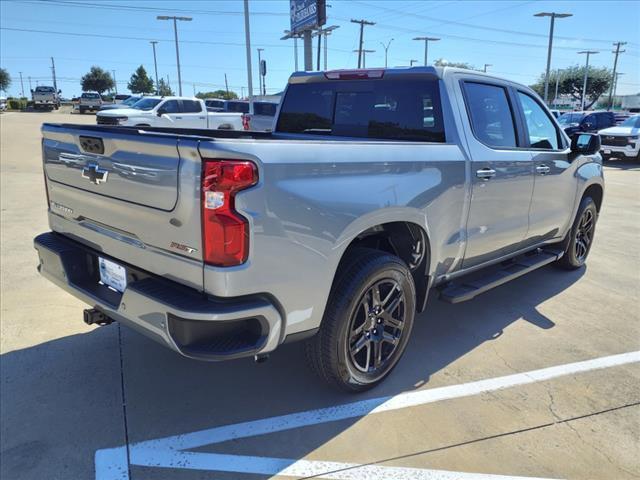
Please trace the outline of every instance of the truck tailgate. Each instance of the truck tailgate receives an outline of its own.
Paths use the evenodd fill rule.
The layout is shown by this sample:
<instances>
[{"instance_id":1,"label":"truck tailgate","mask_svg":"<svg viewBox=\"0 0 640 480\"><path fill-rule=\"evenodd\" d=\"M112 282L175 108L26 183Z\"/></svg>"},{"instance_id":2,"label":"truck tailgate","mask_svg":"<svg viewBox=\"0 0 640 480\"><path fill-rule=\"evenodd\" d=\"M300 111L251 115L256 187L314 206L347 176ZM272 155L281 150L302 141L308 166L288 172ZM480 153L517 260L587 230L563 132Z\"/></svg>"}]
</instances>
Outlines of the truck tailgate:
<instances>
[{"instance_id":1,"label":"truck tailgate","mask_svg":"<svg viewBox=\"0 0 640 480\"><path fill-rule=\"evenodd\" d=\"M202 288L202 260L199 189L201 163L197 150L198 140L160 133L146 133L142 136L134 129L45 124L42 129L43 137L43 159L49 199L49 220L52 229L84 243L121 261L200 289Z\"/></svg>"}]
</instances>

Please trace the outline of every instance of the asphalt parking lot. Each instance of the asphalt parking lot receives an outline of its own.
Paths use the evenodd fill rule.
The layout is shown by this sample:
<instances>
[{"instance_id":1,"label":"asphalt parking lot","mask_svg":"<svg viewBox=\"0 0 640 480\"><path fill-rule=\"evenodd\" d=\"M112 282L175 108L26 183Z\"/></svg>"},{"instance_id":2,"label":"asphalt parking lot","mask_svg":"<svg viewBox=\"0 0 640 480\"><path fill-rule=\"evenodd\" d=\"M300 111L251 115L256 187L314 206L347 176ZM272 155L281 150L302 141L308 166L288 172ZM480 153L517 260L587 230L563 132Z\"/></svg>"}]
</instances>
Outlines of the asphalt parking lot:
<instances>
[{"instance_id":1,"label":"asphalt parking lot","mask_svg":"<svg viewBox=\"0 0 640 480\"><path fill-rule=\"evenodd\" d=\"M272 478L392 479L539 478L613 479L640 478L640 165L619 160L606 165L606 193L594 245L586 268L568 273L548 266L464 304L448 305L431 296L426 313L419 316L406 354L392 376L380 387L360 396L335 393L316 380L304 364L300 345L286 345L262 365L247 359L213 365L184 359L119 324L91 329L81 321L84 305L37 275L32 238L47 229L46 202L41 169L39 127L43 121L95 123L94 116L63 113L8 113L0 115L1 239L1 472L2 479L241 479Z\"/></svg>"}]
</instances>

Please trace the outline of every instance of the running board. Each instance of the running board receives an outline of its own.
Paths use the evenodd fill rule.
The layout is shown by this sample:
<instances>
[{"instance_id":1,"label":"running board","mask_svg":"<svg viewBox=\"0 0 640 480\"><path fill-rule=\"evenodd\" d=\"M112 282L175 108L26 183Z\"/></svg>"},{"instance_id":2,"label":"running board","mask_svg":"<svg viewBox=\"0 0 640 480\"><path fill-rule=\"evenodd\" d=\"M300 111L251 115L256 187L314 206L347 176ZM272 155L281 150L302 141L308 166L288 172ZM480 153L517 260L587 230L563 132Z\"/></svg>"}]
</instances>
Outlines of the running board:
<instances>
[{"instance_id":1,"label":"running board","mask_svg":"<svg viewBox=\"0 0 640 480\"><path fill-rule=\"evenodd\" d=\"M498 270L489 268L489 272L483 275L483 271L469 275L474 279L469 279L461 278L459 284L453 282L442 288L440 295L440 299L448 303L459 303L470 300L485 292L517 278L539 268L549 264L561 258L564 252L558 250L546 249L516 257L508 262L498 266Z\"/></svg>"}]
</instances>

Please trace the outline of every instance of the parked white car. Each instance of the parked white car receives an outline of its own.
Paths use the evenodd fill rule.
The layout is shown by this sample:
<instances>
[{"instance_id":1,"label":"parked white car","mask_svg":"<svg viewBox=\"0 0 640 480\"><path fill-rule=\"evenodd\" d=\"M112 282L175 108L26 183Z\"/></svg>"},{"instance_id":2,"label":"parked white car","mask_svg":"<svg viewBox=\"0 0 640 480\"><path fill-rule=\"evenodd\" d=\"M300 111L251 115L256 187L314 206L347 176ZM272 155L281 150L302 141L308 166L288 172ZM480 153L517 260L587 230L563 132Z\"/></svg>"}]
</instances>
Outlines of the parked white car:
<instances>
[{"instance_id":1,"label":"parked white car","mask_svg":"<svg viewBox=\"0 0 640 480\"><path fill-rule=\"evenodd\" d=\"M619 125L598 131L601 138L601 154L603 159L607 160L612 157L621 158L628 158L640 160L640 115L635 115L628 118Z\"/></svg>"},{"instance_id":2,"label":"parked white car","mask_svg":"<svg viewBox=\"0 0 640 480\"><path fill-rule=\"evenodd\" d=\"M243 114L231 112L208 112L204 101L194 97L156 96L149 96L141 99L129 108L115 109L97 112L97 123L104 125L115 125L145 127L163 127L197 129L215 129L244 130Z\"/></svg>"}]
</instances>

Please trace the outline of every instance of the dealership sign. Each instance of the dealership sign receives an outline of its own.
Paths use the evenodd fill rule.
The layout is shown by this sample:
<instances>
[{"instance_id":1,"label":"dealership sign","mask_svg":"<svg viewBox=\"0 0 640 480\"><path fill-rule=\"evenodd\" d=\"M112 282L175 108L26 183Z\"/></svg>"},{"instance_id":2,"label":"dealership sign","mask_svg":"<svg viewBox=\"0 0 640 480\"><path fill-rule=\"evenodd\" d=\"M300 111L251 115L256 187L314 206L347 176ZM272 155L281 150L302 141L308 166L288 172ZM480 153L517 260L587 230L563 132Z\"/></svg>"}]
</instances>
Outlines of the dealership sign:
<instances>
[{"instance_id":1,"label":"dealership sign","mask_svg":"<svg viewBox=\"0 0 640 480\"><path fill-rule=\"evenodd\" d=\"M297 33L324 25L326 21L326 0L290 0L291 32Z\"/></svg>"}]
</instances>

